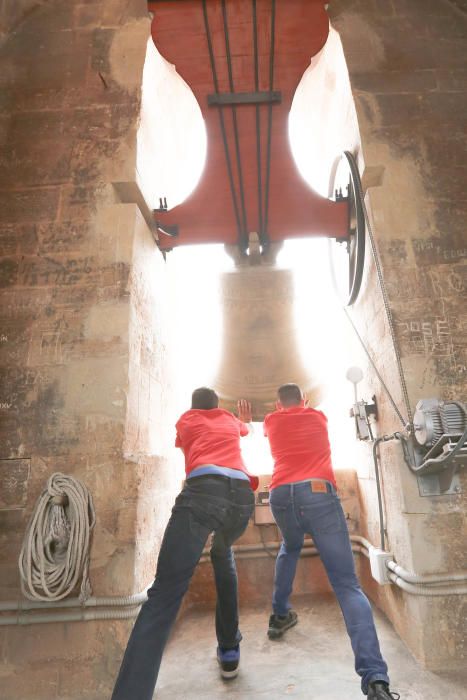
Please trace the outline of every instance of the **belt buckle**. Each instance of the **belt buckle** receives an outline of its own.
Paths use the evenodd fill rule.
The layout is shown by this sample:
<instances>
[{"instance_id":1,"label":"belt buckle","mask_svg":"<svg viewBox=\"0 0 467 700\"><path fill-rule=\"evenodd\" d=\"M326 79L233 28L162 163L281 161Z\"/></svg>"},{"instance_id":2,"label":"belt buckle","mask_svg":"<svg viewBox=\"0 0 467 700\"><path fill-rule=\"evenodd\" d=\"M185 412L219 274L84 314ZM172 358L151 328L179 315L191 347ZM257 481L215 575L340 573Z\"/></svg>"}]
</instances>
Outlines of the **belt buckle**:
<instances>
[{"instance_id":1,"label":"belt buckle","mask_svg":"<svg viewBox=\"0 0 467 700\"><path fill-rule=\"evenodd\" d=\"M326 482L322 481L312 481L314 480L310 481L310 487L312 492L315 493L327 493L327 486Z\"/></svg>"}]
</instances>

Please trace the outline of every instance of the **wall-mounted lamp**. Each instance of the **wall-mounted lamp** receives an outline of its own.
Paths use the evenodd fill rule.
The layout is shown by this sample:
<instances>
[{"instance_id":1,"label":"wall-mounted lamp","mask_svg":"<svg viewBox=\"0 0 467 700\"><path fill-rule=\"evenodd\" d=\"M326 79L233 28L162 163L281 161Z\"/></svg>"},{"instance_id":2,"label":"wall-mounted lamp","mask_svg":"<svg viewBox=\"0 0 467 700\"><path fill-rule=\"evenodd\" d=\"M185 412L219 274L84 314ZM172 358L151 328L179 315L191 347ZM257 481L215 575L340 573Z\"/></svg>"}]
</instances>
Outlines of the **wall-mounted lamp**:
<instances>
[{"instance_id":1,"label":"wall-mounted lamp","mask_svg":"<svg viewBox=\"0 0 467 700\"><path fill-rule=\"evenodd\" d=\"M350 367L346 373L346 377L354 386L354 403L350 411L350 416L354 418L355 422L356 434L358 440L368 440L373 441L374 439L369 418L372 414L376 421L378 416L375 394L372 397L372 403L369 403L364 400L358 400L357 385L363 378L363 371L358 367Z\"/></svg>"}]
</instances>

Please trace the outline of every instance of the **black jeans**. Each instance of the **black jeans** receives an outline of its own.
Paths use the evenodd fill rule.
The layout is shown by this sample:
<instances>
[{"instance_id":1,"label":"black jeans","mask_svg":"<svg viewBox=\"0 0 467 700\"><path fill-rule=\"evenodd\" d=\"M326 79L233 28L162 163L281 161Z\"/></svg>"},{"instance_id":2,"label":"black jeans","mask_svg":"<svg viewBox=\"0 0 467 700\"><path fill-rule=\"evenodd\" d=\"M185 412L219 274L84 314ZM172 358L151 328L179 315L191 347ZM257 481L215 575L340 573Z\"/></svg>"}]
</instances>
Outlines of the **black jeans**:
<instances>
[{"instance_id":1,"label":"black jeans","mask_svg":"<svg viewBox=\"0 0 467 700\"><path fill-rule=\"evenodd\" d=\"M216 618L216 633L219 645L225 648L234 648L241 639L238 624L238 595L236 567L231 545L245 530L254 507L254 496L248 481L220 476L205 475L188 480L176 500L164 535L158 560L156 577L148 593L148 599L143 605L132 630L112 696L112 700L152 700L163 651L184 595L210 533L214 531L210 554L215 576L217 595Z\"/></svg>"}]
</instances>

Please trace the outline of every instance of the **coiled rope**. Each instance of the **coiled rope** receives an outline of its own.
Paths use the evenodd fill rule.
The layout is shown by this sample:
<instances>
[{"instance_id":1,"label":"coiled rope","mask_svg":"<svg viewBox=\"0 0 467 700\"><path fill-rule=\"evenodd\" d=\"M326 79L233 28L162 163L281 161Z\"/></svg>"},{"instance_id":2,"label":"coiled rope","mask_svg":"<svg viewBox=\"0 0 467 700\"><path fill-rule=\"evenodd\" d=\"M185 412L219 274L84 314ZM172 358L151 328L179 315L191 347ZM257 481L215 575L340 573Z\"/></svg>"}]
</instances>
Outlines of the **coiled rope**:
<instances>
[{"instance_id":1,"label":"coiled rope","mask_svg":"<svg viewBox=\"0 0 467 700\"><path fill-rule=\"evenodd\" d=\"M91 495L85 486L73 477L54 472L50 477L45 488L38 499L26 531L19 559L19 566L22 593L29 599L42 601L61 600L73 591L81 578L80 599L83 603L92 593L89 577L89 563L92 532L95 524L95 512Z\"/></svg>"}]
</instances>

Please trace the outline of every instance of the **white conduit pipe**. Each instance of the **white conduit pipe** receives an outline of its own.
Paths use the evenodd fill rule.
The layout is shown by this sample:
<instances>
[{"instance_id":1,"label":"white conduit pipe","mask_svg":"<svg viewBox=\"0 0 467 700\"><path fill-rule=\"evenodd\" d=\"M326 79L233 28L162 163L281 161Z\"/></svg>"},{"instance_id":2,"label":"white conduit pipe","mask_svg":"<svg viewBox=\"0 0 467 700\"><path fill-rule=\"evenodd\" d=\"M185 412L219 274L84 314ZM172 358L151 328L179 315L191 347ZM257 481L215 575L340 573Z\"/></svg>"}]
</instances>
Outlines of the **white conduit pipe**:
<instances>
[{"instance_id":1,"label":"white conduit pipe","mask_svg":"<svg viewBox=\"0 0 467 700\"><path fill-rule=\"evenodd\" d=\"M442 574L431 574L421 575L408 571L391 559L386 564L387 568L397 575L395 577L410 584L433 585L440 583L455 582L462 582L467 581L467 572L458 572ZM351 542L359 542L367 550L374 546L368 540L363 537L356 535L350 535ZM458 590L454 587L447 587L444 589L453 591Z\"/></svg>"},{"instance_id":2,"label":"white conduit pipe","mask_svg":"<svg viewBox=\"0 0 467 700\"><path fill-rule=\"evenodd\" d=\"M139 605L120 610L83 610L72 612L36 614L36 615L19 614L15 616L8 616L0 617L0 626L40 624L58 622L71 622L76 621L130 619L136 616L139 610ZM426 588L409 583L390 573L389 578L400 588L411 594L426 596L440 596L456 594L467 594L467 587L449 588ZM245 552L243 558L249 559L264 556L259 552ZM318 552L310 548L302 554L307 557L316 556ZM364 548L356 547L352 551L365 553ZM146 594L137 594L143 595L146 600Z\"/></svg>"},{"instance_id":3,"label":"white conduit pipe","mask_svg":"<svg viewBox=\"0 0 467 700\"><path fill-rule=\"evenodd\" d=\"M266 553L263 547L256 548L256 545L255 548L248 551L241 550L236 552L236 560L251 559L255 559L264 558ZM310 546L304 546L301 553L301 557L318 556L319 554L318 550L314 547ZM352 548L353 552L365 554L369 556L366 550L355 544ZM199 563L206 563L210 561L208 553L203 553ZM275 549L278 549L277 543L276 545Z\"/></svg>"},{"instance_id":4,"label":"white conduit pipe","mask_svg":"<svg viewBox=\"0 0 467 700\"><path fill-rule=\"evenodd\" d=\"M425 584L427 585L450 582L467 582L467 572L458 572L450 574L435 574L419 575L408 571L393 561L387 561L387 568L399 578L411 584Z\"/></svg>"},{"instance_id":5,"label":"white conduit pipe","mask_svg":"<svg viewBox=\"0 0 467 700\"><path fill-rule=\"evenodd\" d=\"M439 586L428 586L420 584L411 584L391 572L389 575L390 580L403 590L411 594L425 596L435 596L458 595L467 595L467 586L452 587L446 586L443 587Z\"/></svg>"},{"instance_id":6,"label":"white conduit pipe","mask_svg":"<svg viewBox=\"0 0 467 700\"><path fill-rule=\"evenodd\" d=\"M70 612L50 613L31 615L21 613L17 615L0 617L0 626L15 625L46 624L44 623L65 622L99 620L122 619L129 619L135 617L139 610L139 606L121 610L85 610Z\"/></svg>"},{"instance_id":7,"label":"white conduit pipe","mask_svg":"<svg viewBox=\"0 0 467 700\"><path fill-rule=\"evenodd\" d=\"M19 611L18 615L0 617L0 626L7 625L22 625L52 622L64 622L106 619L128 619L136 616L140 606L147 598L146 589L139 593L127 596L101 597L91 597L82 603L79 598L72 598L55 602L11 601L0 602L0 612L13 611ZM437 583L431 578L429 582L424 581L425 577L412 574L392 561L388 563L388 568L396 567L405 574L419 579L418 585L406 581L399 575L389 574L391 581L396 585L410 594L426 596L455 595L467 593L467 587L436 587L422 584ZM263 544L252 544L250 545L235 545L233 548L239 558L263 558L266 554ZM373 545L366 539L357 535L351 535L352 547L353 552L360 553L369 558L369 548ZM73 612L36 614L28 615L27 610L51 609L80 607L81 610ZM314 546L313 540L307 538L304 542L304 549L303 556L317 556L318 552ZM127 610L86 610L90 607L127 608ZM209 549L204 549L200 562L208 561ZM268 542L265 546L278 549L280 544L276 542ZM453 574L456 578L451 580L464 580L456 577L464 574Z\"/></svg>"},{"instance_id":8,"label":"white conduit pipe","mask_svg":"<svg viewBox=\"0 0 467 700\"><path fill-rule=\"evenodd\" d=\"M111 607L126 607L139 606L146 601L147 597L146 588L142 592L127 596L117 596L99 597L93 596L82 602L76 597L54 602L45 602L22 600L24 601L12 601L0 602L0 612L7 611L21 610L26 611L31 610L69 608Z\"/></svg>"},{"instance_id":9,"label":"white conduit pipe","mask_svg":"<svg viewBox=\"0 0 467 700\"><path fill-rule=\"evenodd\" d=\"M58 601L53 605L54 609L81 605L82 609L78 611L40 614L28 614L27 610L36 610L46 607L50 607L50 604L44 603L24 601L20 603L11 602L7 603L0 603L0 611L18 610L18 614L14 616L0 616L0 626L39 624L49 623L111 619L128 619L136 616L139 610L140 605L147 600L146 590L138 594L124 597L91 598L80 605L78 597L67 601ZM264 548L256 550L237 551L237 559L251 559L264 558L265 554ZM126 606L127 610L87 610L83 608L96 605L107 606ZM310 557L318 555L318 551L315 547L305 546L301 556ZM208 555L203 553L200 562L205 563L209 561ZM365 553L361 547L356 545L351 551Z\"/></svg>"}]
</instances>

